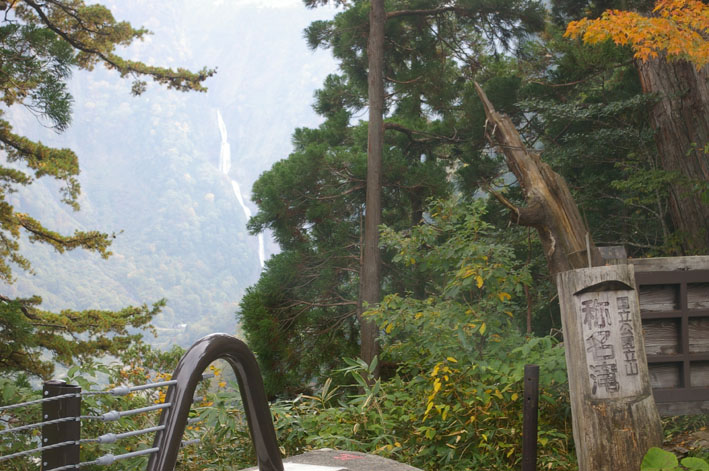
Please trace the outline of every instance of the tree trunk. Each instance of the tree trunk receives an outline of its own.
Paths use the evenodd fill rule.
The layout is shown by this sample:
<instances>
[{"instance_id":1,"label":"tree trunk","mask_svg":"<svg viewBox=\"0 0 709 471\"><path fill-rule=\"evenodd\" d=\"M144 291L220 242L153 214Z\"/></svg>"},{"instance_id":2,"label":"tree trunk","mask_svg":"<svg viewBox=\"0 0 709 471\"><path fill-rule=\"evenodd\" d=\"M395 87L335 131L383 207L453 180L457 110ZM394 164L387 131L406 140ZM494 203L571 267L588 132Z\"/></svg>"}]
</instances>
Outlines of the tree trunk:
<instances>
[{"instance_id":1,"label":"tree trunk","mask_svg":"<svg viewBox=\"0 0 709 471\"><path fill-rule=\"evenodd\" d=\"M370 29L368 41L368 91L369 103L368 148L364 245L363 257L360 275L360 309L359 313L361 345L361 358L369 364L378 352L377 338L378 334L376 323L362 318L362 310L371 307L380 302L381 290L381 257L379 247L379 226L381 222L381 184L383 140L384 84L383 70L384 62L384 39L386 16L383 0L372 0L370 11ZM373 376L378 377L378 367Z\"/></svg>"},{"instance_id":2,"label":"tree trunk","mask_svg":"<svg viewBox=\"0 0 709 471\"><path fill-rule=\"evenodd\" d=\"M701 202L701 191L694 187L697 183L705 185L709 183L709 156L703 149L709 142L709 65L698 70L691 63L684 61L668 62L664 57L637 63L643 91L647 93L659 93L661 98L651 111L651 123L655 131L655 139L664 171L675 172L681 177L670 187L670 214L676 230L680 232L683 251L687 254L709 253L709 206Z\"/></svg>"},{"instance_id":3,"label":"tree trunk","mask_svg":"<svg viewBox=\"0 0 709 471\"><path fill-rule=\"evenodd\" d=\"M573 198L564 179L552 170L546 163L542 162L538 154L527 149L509 117L497 113L480 86L476 83L476 90L483 103L487 119L486 136L490 144L501 149L505 156L508 167L516 177L523 191L527 207L522 208L516 207L501 195L495 192L491 193L513 212L513 219L517 224L533 227L537 229L548 263L551 275L578 268L603 265L603 260L598 250L593 243Z\"/></svg>"}]
</instances>

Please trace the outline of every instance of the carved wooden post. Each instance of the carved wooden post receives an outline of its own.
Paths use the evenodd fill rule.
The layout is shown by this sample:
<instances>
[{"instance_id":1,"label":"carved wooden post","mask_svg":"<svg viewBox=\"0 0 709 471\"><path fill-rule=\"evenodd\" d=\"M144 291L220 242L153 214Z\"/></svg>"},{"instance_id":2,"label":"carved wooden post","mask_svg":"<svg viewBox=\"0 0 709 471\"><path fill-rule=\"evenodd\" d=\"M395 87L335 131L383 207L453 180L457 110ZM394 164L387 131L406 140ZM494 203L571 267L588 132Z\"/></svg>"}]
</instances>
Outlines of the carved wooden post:
<instances>
[{"instance_id":1,"label":"carved wooden post","mask_svg":"<svg viewBox=\"0 0 709 471\"><path fill-rule=\"evenodd\" d=\"M660 446L662 442L662 431L659 417L651 391L643 338L637 292L635 286L633 267L628 265L615 265L566 271L557 275L557 285L560 301L572 409L573 431L580 471L612 470L617 471L637 471L645 453L651 446Z\"/></svg>"}]
</instances>

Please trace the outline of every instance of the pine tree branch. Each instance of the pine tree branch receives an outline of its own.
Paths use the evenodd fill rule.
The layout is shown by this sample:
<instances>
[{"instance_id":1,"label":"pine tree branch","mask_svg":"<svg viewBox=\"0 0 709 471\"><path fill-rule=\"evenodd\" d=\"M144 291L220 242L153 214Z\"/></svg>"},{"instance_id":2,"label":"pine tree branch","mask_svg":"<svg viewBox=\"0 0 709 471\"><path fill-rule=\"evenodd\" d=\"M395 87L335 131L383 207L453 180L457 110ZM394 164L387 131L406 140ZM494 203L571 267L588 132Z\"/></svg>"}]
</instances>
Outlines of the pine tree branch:
<instances>
[{"instance_id":1,"label":"pine tree branch","mask_svg":"<svg viewBox=\"0 0 709 471\"><path fill-rule=\"evenodd\" d=\"M452 136L445 136L427 132L415 130L393 122L388 122L384 123L384 130L394 130L406 134L412 142L424 144L427 143L440 141L458 143L465 142L465 140L457 138L455 134ZM415 138L414 135L428 136L427 138L419 139Z\"/></svg>"},{"instance_id":2,"label":"pine tree branch","mask_svg":"<svg viewBox=\"0 0 709 471\"><path fill-rule=\"evenodd\" d=\"M424 77L420 75L415 78L410 80L403 81L397 80L391 77L386 76L385 79L386 80L393 83L400 84L409 84L414 83L418 81Z\"/></svg>"},{"instance_id":3,"label":"pine tree branch","mask_svg":"<svg viewBox=\"0 0 709 471\"><path fill-rule=\"evenodd\" d=\"M24 0L24 2L32 8L46 27L54 32L76 49L91 56L98 58L110 68L116 69L122 76L132 73L136 75L145 75L150 76L158 82L181 91L192 90L207 91L201 84L205 79L214 75L215 70L206 68L197 73L193 73L182 69L175 70L150 66L134 61L125 60L112 53L103 51L86 43L63 29L50 18L42 8L45 4L41 4L33 0ZM110 44L112 45L128 43L134 39L141 38L145 31L132 29L130 36ZM84 67L91 69L91 61ZM140 93L139 89L134 89L134 93ZM89 32L90 30L83 30Z\"/></svg>"},{"instance_id":4,"label":"pine tree branch","mask_svg":"<svg viewBox=\"0 0 709 471\"><path fill-rule=\"evenodd\" d=\"M459 7L451 6L446 7L437 8L429 9L405 10L391 11L386 14L387 19L402 17L407 16L433 16L453 11L459 13L467 12L467 9Z\"/></svg>"}]
</instances>

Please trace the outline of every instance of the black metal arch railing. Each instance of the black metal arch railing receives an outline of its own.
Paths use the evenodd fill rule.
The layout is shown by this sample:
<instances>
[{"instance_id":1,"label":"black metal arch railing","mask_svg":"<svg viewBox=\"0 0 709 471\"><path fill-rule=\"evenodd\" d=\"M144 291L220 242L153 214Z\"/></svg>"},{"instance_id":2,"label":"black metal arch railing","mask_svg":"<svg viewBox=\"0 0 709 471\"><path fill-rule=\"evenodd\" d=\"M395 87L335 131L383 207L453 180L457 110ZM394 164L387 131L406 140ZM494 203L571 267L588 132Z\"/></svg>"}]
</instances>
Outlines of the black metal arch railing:
<instances>
[{"instance_id":1,"label":"black metal arch railing","mask_svg":"<svg viewBox=\"0 0 709 471\"><path fill-rule=\"evenodd\" d=\"M172 404L171 408L162 410L159 424L161 428L156 434L153 448L160 450L150 456L147 471L172 471L175 466L183 433L185 429L193 396L203 372L213 361L220 359L227 361L235 372L260 471L283 471L283 465L261 375L255 357L246 344L232 336L224 334L212 334L197 341L181 359L172 377L173 384L169 387L164 402Z\"/></svg>"}]
</instances>

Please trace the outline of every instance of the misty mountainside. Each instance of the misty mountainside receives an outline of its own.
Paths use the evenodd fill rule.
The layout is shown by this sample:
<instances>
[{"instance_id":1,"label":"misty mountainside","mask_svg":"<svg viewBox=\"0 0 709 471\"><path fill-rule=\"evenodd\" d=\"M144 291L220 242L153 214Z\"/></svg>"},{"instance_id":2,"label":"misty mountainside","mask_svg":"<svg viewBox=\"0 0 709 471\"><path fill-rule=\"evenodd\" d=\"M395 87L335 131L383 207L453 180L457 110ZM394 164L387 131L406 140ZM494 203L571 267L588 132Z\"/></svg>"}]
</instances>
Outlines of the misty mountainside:
<instances>
[{"instance_id":1,"label":"misty mountainside","mask_svg":"<svg viewBox=\"0 0 709 471\"><path fill-rule=\"evenodd\" d=\"M287 156L291 148L290 135L296 127L317 125L318 119L310 107L313 92L336 66L327 54L308 50L301 32L312 20L334 14L327 10L306 10L299 1L270 3L266 9L261 2L200 2L199 8L185 1L140 2L136 0L108 3L116 17L148 28L155 34L124 52L129 58L172 67L217 67L217 75L206 82L207 94L171 92L151 83L141 97L130 96L131 81L106 70L76 73L70 86L75 99L72 127L59 136L25 111L12 110L14 129L49 145L71 148L78 154L81 168L81 210L77 212L59 202L58 185L43 178L11 197L17 208L45 222L48 227L68 234L76 229L96 229L116 235L110 260L85 252L58 254L49 248L25 242L25 253L34 266L35 275L16 270L16 284L2 288L9 296L41 295L44 309L116 309L131 304L151 303L165 297L169 304L153 322L161 334L157 339L147 336L149 342L163 347L175 343L185 346L201 336L215 331L236 332L236 308L245 289L257 280L261 269L257 238L246 233L247 216L233 190L238 184L246 206L255 211L248 199L253 181L276 161ZM232 160L226 175L220 157L223 145L217 115L222 115ZM266 242L266 253L278 250L272 243Z\"/></svg>"}]
</instances>

